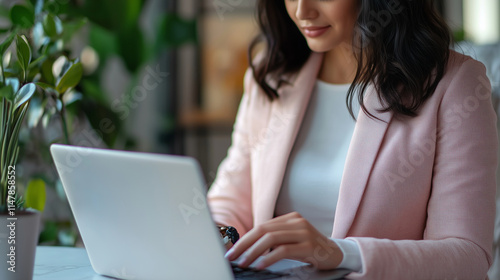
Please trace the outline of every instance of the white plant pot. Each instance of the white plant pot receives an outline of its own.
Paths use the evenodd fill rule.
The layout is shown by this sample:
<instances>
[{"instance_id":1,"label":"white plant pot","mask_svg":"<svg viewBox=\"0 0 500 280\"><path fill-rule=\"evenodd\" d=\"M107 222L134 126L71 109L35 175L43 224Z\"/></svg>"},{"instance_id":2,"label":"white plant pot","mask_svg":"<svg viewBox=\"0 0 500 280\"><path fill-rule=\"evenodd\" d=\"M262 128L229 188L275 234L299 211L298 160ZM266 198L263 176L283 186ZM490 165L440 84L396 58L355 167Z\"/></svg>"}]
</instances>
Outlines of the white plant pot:
<instances>
[{"instance_id":1,"label":"white plant pot","mask_svg":"<svg viewBox=\"0 0 500 280\"><path fill-rule=\"evenodd\" d=\"M0 214L0 279L11 280L28 280L33 279L34 262L35 258L36 248L38 241L40 220L41 216L40 212L32 209L27 209L26 211L20 212L15 212L15 216L10 216L3 213Z\"/></svg>"}]
</instances>

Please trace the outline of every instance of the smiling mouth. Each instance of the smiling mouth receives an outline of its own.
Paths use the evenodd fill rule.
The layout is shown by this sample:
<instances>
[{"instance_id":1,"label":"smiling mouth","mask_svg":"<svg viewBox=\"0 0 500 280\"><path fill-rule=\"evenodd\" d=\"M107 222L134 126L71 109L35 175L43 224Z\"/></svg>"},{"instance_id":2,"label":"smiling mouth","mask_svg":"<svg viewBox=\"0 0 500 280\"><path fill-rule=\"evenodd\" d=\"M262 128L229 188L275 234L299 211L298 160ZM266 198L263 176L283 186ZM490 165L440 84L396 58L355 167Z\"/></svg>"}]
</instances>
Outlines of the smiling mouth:
<instances>
[{"instance_id":1,"label":"smiling mouth","mask_svg":"<svg viewBox=\"0 0 500 280\"><path fill-rule=\"evenodd\" d=\"M301 28L304 30L305 35L312 38L321 36L322 35L327 31L329 30L330 26L312 26L310 27L305 27Z\"/></svg>"}]
</instances>

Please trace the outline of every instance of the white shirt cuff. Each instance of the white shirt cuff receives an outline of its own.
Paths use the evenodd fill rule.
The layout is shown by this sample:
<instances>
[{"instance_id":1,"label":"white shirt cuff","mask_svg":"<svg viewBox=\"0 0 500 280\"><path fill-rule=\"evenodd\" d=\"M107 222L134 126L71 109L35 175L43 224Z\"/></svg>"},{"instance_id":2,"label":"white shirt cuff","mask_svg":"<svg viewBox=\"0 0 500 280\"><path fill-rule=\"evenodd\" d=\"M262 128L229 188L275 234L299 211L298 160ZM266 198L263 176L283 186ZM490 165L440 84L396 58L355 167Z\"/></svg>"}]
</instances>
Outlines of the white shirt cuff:
<instances>
[{"instance_id":1,"label":"white shirt cuff","mask_svg":"<svg viewBox=\"0 0 500 280\"><path fill-rule=\"evenodd\" d=\"M341 262L338 266L338 268L348 269L354 272L362 273L362 264L361 255L359 247L356 242L352 240L342 239L337 239L329 238L335 242L342 252L343 254L343 258Z\"/></svg>"}]
</instances>

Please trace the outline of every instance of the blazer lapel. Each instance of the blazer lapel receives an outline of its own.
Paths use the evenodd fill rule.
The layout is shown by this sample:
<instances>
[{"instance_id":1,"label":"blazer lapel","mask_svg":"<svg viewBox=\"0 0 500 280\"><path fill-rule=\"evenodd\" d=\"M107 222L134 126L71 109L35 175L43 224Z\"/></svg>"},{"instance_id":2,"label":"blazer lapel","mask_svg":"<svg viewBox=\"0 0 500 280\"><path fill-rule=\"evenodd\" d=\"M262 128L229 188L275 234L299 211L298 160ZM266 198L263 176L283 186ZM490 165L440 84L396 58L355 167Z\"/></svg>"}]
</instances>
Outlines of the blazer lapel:
<instances>
[{"instance_id":1,"label":"blazer lapel","mask_svg":"<svg viewBox=\"0 0 500 280\"><path fill-rule=\"evenodd\" d=\"M354 220L368 182L369 177L380 147L393 116L392 112L379 113L375 110L383 107L378 98L373 86L367 89L365 97L365 105L369 112L381 120L370 118L360 109L347 156L339 193L339 197L335 215L332 238L345 238Z\"/></svg>"},{"instance_id":2,"label":"blazer lapel","mask_svg":"<svg viewBox=\"0 0 500 280\"><path fill-rule=\"evenodd\" d=\"M312 52L308 60L299 73L294 77L293 81L289 80L290 84L283 84L278 91L280 97L272 103L271 116L266 130L263 137L259 137L263 148L259 150L259 162L256 180L252 197L254 212L254 226L273 218L276 200L280 190L286 169L288 159L301 124L314 86L322 63L323 54Z\"/></svg>"}]
</instances>

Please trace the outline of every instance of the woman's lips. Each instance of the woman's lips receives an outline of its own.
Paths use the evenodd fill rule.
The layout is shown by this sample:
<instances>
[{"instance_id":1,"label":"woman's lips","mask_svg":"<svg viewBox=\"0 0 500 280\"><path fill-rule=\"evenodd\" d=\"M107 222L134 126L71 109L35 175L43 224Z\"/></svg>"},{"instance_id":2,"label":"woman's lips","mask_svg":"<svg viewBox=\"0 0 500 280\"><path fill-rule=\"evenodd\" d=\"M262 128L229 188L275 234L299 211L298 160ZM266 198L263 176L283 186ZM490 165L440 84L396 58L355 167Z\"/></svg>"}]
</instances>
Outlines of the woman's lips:
<instances>
[{"instance_id":1,"label":"woman's lips","mask_svg":"<svg viewBox=\"0 0 500 280\"><path fill-rule=\"evenodd\" d=\"M330 26L316 27L318 26L313 26L309 27L303 27L303 28L305 35L312 38L321 36L322 35L328 30L329 30Z\"/></svg>"}]
</instances>

